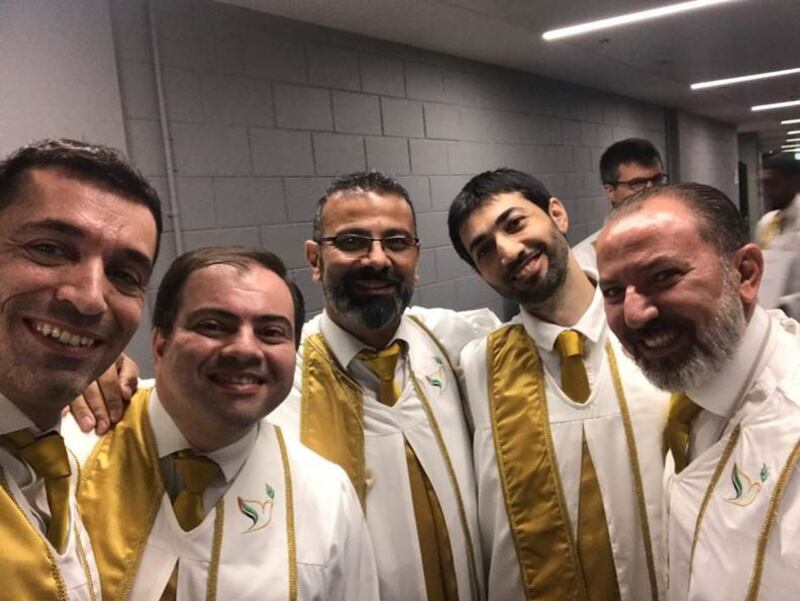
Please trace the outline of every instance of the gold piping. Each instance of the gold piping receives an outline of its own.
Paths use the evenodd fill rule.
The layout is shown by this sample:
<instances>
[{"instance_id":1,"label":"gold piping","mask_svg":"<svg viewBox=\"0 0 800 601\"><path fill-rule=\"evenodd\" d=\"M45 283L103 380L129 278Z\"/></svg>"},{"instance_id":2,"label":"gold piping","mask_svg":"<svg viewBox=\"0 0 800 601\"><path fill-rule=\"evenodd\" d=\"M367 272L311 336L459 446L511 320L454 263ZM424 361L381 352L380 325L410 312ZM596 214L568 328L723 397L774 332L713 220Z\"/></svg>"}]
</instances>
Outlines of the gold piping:
<instances>
[{"instance_id":1,"label":"gold piping","mask_svg":"<svg viewBox=\"0 0 800 601\"><path fill-rule=\"evenodd\" d=\"M607 340L605 348L620 408L628 448L634 487L638 503L638 512L643 535L646 559L651 589L651 594L653 601L658 601L658 591L655 564L653 555L651 534L646 509L646 504L637 447L628 406L621 379L619 373L615 355L611 344Z\"/></svg>"},{"instance_id":2,"label":"gold piping","mask_svg":"<svg viewBox=\"0 0 800 601\"><path fill-rule=\"evenodd\" d=\"M409 361L409 372L415 391L423 406L441 454L444 460L451 486L455 495L463 534L466 540L468 556L468 565L473 599L480 599L477 569L471 534L457 478L439 427L427 398L412 369Z\"/></svg>"},{"instance_id":3,"label":"gold piping","mask_svg":"<svg viewBox=\"0 0 800 601\"><path fill-rule=\"evenodd\" d=\"M768 506L768 510L758 541L752 576L745 601L754 601L758 598L763 571L767 544L774 525L776 516L792 473L800 458L800 442L798 442L793 449L786 464L783 468Z\"/></svg>"},{"instance_id":4,"label":"gold piping","mask_svg":"<svg viewBox=\"0 0 800 601\"><path fill-rule=\"evenodd\" d=\"M207 583L207 593L206 597L207 601L216 601L218 585L218 574L223 535L224 515L224 496L215 503L215 516L213 532L213 537L210 562Z\"/></svg>"},{"instance_id":5,"label":"gold piping","mask_svg":"<svg viewBox=\"0 0 800 601\"><path fill-rule=\"evenodd\" d=\"M716 467L704 496L696 522L693 538L689 561L689 580L687 587L691 582L693 567L693 562L702 522L714 491L724 469L731 456L740 435L740 424L738 424L732 432L731 436Z\"/></svg>"},{"instance_id":6,"label":"gold piping","mask_svg":"<svg viewBox=\"0 0 800 601\"><path fill-rule=\"evenodd\" d=\"M290 467L284 439L281 429L275 425L275 430L280 450L284 473L284 477L286 506L286 521L288 556L289 586L289 601L297 601L297 559L295 529L293 502L293 497L292 480Z\"/></svg>"}]
</instances>

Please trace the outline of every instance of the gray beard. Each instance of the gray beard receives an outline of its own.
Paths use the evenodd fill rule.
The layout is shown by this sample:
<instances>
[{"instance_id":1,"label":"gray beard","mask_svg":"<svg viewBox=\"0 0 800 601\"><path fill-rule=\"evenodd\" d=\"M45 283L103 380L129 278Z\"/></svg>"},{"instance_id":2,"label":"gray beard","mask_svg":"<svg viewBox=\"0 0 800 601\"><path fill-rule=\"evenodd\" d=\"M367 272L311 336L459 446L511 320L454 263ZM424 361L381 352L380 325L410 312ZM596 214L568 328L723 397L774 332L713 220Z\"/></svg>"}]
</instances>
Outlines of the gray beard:
<instances>
[{"instance_id":1,"label":"gray beard","mask_svg":"<svg viewBox=\"0 0 800 601\"><path fill-rule=\"evenodd\" d=\"M668 391L684 391L694 389L704 384L717 374L726 362L730 360L738 347L747 325L739 295L728 274L723 274L726 280L720 300L719 311L705 333L704 348L696 344L692 347L677 365L665 365L659 362L652 362L640 357L635 357L636 362L650 382L659 388Z\"/></svg>"},{"instance_id":2,"label":"gray beard","mask_svg":"<svg viewBox=\"0 0 800 601\"><path fill-rule=\"evenodd\" d=\"M331 284L323 274L322 283L324 297L331 302L332 306L340 320L350 324L359 329L380 330L399 319L410 302L414 291L402 282L398 282L398 293L389 296L367 295L361 296L354 294L347 284L341 281L337 284Z\"/></svg>"}]
</instances>

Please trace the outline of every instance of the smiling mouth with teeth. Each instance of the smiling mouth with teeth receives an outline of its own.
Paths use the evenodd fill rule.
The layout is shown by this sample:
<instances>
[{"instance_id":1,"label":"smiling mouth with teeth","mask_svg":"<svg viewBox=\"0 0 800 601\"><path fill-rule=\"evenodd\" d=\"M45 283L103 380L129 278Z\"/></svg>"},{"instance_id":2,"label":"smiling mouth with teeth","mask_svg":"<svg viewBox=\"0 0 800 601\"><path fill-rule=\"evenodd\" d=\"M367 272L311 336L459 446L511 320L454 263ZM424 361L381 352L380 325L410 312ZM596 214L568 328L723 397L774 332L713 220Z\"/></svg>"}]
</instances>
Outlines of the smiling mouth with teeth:
<instances>
[{"instance_id":1,"label":"smiling mouth with teeth","mask_svg":"<svg viewBox=\"0 0 800 601\"><path fill-rule=\"evenodd\" d=\"M67 346L76 347L89 347L95 344L95 339L90 337L82 336L72 333L65 329L42 322L35 322L34 329L44 336L57 341Z\"/></svg>"},{"instance_id":2,"label":"smiling mouth with teeth","mask_svg":"<svg viewBox=\"0 0 800 601\"><path fill-rule=\"evenodd\" d=\"M215 381L221 384L248 385L255 384L262 384L264 380L256 376L248 375L230 375L216 374L210 377Z\"/></svg>"}]
</instances>

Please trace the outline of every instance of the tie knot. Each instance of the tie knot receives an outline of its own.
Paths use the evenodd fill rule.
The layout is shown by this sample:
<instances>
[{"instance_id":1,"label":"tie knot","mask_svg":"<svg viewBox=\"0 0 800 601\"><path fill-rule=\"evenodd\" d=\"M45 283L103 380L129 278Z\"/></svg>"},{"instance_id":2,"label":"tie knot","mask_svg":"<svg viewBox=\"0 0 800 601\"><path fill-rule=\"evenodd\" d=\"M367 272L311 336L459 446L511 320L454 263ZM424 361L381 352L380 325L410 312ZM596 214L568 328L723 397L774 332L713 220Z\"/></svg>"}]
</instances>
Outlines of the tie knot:
<instances>
[{"instance_id":1,"label":"tie knot","mask_svg":"<svg viewBox=\"0 0 800 601\"><path fill-rule=\"evenodd\" d=\"M555 345L562 358L579 357L583 358L584 348L583 336L578 332L574 330L564 330L558 337Z\"/></svg>"},{"instance_id":2,"label":"tie knot","mask_svg":"<svg viewBox=\"0 0 800 601\"><path fill-rule=\"evenodd\" d=\"M36 439L30 429L23 429L2 436L3 442L25 460L39 477L47 479L67 477L71 475L71 470L65 444L62 436L54 431Z\"/></svg>"},{"instance_id":3,"label":"tie knot","mask_svg":"<svg viewBox=\"0 0 800 601\"><path fill-rule=\"evenodd\" d=\"M401 351L400 342L396 341L384 349L375 351L366 349L359 352L358 357L365 365L371 371L383 382L393 381L396 369L397 362L399 359Z\"/></svg>"},{"instance_id":4,"label":"tie knot","mask_svg":"<svg viewBox=\"0 0 800 601\"><path fill-rule=\"evenodd\" d=\"M221 471L217 463L208 457L196 455L192 450L183 450L173 455L176 469L186 491L190 493L202 496L205 491L221 473Z\"/></svg>"}]
</instances>

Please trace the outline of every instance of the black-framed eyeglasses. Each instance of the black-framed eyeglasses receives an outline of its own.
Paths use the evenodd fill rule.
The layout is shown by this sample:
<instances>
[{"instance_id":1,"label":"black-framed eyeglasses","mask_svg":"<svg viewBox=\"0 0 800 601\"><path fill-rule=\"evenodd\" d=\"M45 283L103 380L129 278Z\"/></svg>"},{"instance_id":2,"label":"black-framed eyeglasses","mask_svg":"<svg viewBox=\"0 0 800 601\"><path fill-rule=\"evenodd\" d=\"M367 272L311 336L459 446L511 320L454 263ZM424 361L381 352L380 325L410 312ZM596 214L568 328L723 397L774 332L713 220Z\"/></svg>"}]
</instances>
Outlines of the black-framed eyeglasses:
<instances>
[{"instance_id":1,"label":"black-framed eyeglasses","mask_svg":"<svg viewBox=\"0 0 800 601\"><path fill-rule=\"evenodd\" d=\"M328 243L334 246L338 250L345 253L355 255L368 254L370 251L374 242L380 242L384 252L398 254L409 251L419 246L419 239L410 235L401 234L375 238L367 235L354 233L343 233L335 236L323 237L317 240L318 243Z\"/></svg>"},{"instance_id":2,"label":"black-framed eyeglasses","mask_svg":"<svg viewBox=\"0 0 800 601\"><path fill-rule=\"evenodd\" d=\"M630 180L610 182L610 184L614 186L625 185L633 191L638 192L650 186L666 185L669 181L669 177L667 173L662 173L649 178L634 178Z\"/></svg>"}]
</instances>

